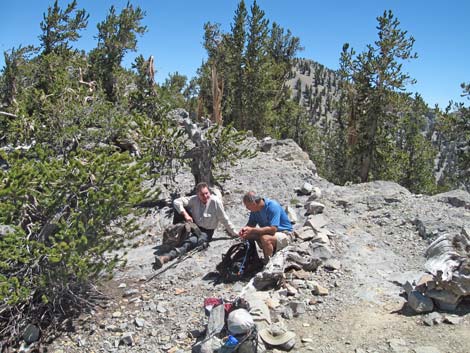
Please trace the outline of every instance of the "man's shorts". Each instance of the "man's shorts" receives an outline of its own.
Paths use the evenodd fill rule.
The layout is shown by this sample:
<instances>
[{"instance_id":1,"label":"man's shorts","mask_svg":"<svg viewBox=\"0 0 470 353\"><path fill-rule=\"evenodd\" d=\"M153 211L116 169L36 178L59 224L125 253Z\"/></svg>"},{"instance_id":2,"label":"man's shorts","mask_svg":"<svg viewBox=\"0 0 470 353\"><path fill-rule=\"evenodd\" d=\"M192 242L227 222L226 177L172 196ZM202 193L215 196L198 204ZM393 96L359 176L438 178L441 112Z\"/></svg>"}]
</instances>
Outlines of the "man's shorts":
<instances>
[{"instance_id":1,"label":"man's shorts","mask_svg":"<svg viewBox=\"0 0 470 353\"><path fill-rule=\"evenodd\" d=\"M276 252L284 248L289 245L292 239L292 237L291 233L281 232L277 232L275 233L276 241Z\"/></svg>"}]
</instances>

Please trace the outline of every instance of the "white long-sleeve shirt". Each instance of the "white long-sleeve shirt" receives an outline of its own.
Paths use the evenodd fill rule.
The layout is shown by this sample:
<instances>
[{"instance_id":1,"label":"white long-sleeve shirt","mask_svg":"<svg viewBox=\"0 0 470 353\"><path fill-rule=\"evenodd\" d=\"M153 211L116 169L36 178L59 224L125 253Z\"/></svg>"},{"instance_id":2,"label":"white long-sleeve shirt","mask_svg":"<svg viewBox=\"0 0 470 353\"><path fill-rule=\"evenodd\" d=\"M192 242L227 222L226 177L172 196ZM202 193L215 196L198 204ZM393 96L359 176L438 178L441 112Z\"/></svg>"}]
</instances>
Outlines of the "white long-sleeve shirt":
<instances>
[{"instance_id":1,"label":"white long-sleeve shirt","mask_svg":"<svg viewBox=\"0 0 470 353\"><path fill-rule=\"evenodd\" d=\"M210 198L206 204L202 203L197 195L194 195L189 197L182 197L174 200L174 206L177 212L181 213L185 207L189 209L194 222L199 226L208 229L216 229L220 221L223 224L226 230L232 237L236 237L237 233L233 225L228 218L227 214L226 214L221 200L215 195L211 195Z\"/></svg>"}]
</instances>

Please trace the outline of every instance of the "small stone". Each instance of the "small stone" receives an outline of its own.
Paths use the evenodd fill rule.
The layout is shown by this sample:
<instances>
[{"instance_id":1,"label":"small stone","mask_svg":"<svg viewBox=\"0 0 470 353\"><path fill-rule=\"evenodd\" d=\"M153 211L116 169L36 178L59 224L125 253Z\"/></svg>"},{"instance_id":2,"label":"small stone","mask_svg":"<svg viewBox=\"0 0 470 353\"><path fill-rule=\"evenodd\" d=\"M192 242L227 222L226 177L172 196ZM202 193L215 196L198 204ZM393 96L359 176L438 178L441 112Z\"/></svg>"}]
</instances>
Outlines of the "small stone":
<instances>
[{"instance_id":1,"label":"small stone","mask_svg":"<svg viewBox=\"0 0 470 353\"><path fill-rule=\"evenodd\" d=\"M409 294L408 299L408 304L414 311L418 313L422 313L431 312L434 308L434 304L431 298L428 297L415 290L414 290Z\"/></svg>"},{"instance_id":2,"label":"small stone","mask_svg":"<svg viewBox=\"0 0 470 353\"><path fill-rule=\"evenodd\" d=\"M311 242L323 245L329 245L330 243L328 232L322 229L315 235L311 241Z\"/></svg>"},{"instance_id":3,"label":"small stone","mask_svg":"<svg viewBox=\"0 0 470 353\"><path fill-rule=\"evenodd\" d=\"M30 324L28 324L25 329L23 336L24 341L29 345L30 344L37 341L39 339L40 331L38 327L34 325Z\"/></svg>"},{"instance_id":4,"label":"small stone","mask_svg":"<svg viewBox=\"0 0 470 353\"><path fill-rule=\"evenodd\" d=\"M305 303L301 302L291 302L290 301L289 306L292 310L294 317L296 317L300 315L305 313L306 311Z\"/></svg>"},{"instance_id":5,"label":"small stone","mask_svg":"<svg viewBox=\"0 0 470 353\"><path fill-rule=\"evenodd\" d=\"M186 291L185 289L177 288L175 288L175 295L179 295L185 293Z\"/></svg>"},{"instance_id":6,"label":"small stone","mask_svg":"<svg viewBox=\"0 0 470 353\"><path fill-rule=\"evenodd\" d=\"M112 332L122 332L122 330L121 330L115 325L106 325L105 328L105 330Z\"/></svg>"},{"instance_id":7,"label":"small stone","mask_svg":"<svg viewBox=\"0 0 470 353\"><path fill-rule=\"evenodd\" d=\"M306 222L305 220L304 226L309 227L317 231L318 231L330 222L329 221L323 214L316 214L314 215L310 215L308 216Z\"/></svg>"},{"instance_id":8,"label":"small stone","mask_svg":"<svg viewBox=\"0 0 470 353\"><path fill-rule=\"evenodd\" d=\"M157 312L162 313L162 314L167 312L167 310L164 305L160 302L159 304L158 302L157 309L156 307Z\"/></svg>"},{"instance_id":9,"label":"small stone","mask_svg":"<svg viewBox=\"0 0 470 353\"><path fill-rule=\"evenodd\" d=\"M431 326L439 324L443 322L443 318L442 315L436 312L432 312L424 316L423 321L424 324L428 326Z\"/></svg>"},{"instance_id":10,"label":"small stone","mask_svg":"<svg viewBox=\"0 0 470 353\"><path fill-rule=\"evenodd\" d=\"M180 340L182 340L188 337L187 333L185 332L180 332L177 334L177 338Z\"/></svg>"},{"instance_id":11,"label":"small stone","mask_svg":"<svg viewBox=\"0 0 470 353\"><path fill-rule=\"evenodd\" d=\"M313 298L310 298L308 302L309 305L314 305L318 303L317 299Z\"/></svg>"},{"instance_id":12,"label":"small stone","mask_svg":"<svg viewBox=\"0 0 470 353\"><path fill-rule=\"evenodd\" d=\"M295 233L296 237L303 241L308 241L316 237L316 232L313 228L306 226L302 227L302 228L295 230Z\"/></svg>"},{"instance_id":13,"label":"small stone","mask_svg":"<svg viewBox=\"0 0 470 353\"><path fill-rule=\"evenodd\" d=\"M329 294L329 293L328 289L318 284L313 288L312 292L314 295L325 296Z\"/></svg>"},{"instance_id":14,"label":"small stone","mask_svg":"<svg viewBox=\"0 0 470 353\"><path fill-rule=\"evenodd\" d=\"M318 187L313 187L311 190L310 195L307 201L309 202L320 198L322 195L321 189Z\"/></svg>"},{"instance_id":15,"label":"small stone","mask_svg":"<svg viewBox=\"0 0 470 353\"><path fill-rule=\"evenodd\" d=\"M287 213L288 217L292 224L297 224L298 222L298 217L296 212L295 209L289 206L288 205L285 209L286 213Z\"/></svg>"},{"instance_id":16,"label":"small stone","mask_svg":"<svg viewBox=\"0 0 470 353\"><path fill-rule=\"evenodd\" d=\"M417 282L415 288L417 290L421 292L421 293L425 293L427 289L431 289L435 287L434 276L426 273L427 274L423 274Z\"/></svg>"},{"instance_id":17,"label":"small stone","mask_svg":"<svg viewBox=\"0 0 470 353\"><path fill-rule=\"evenodd\" d=\"M119 288L126 288L127 286L127 284L125 283L120 283L118 287Z\"/></svg>"},{"instance_id":18,"label":"small stone","mask_svg":"<svg viewBox=\"0 0 470 353\"><path fill-rule=\"evenodd\" d=\"M428 290L426 293L427 296L435 300L437 304L448 304L452 309L449 310L454 310L460 300L460 296L451 292L446 290L442 290L432 289L433 290ZM447 310L446 308L442 307L443 310ZM441 307L441 305L437 306Z\"/></svg>"},{"instance_id":19,"label":"small stone","mask_svg":"<svg viewBox=\"0 0 470 353\"><path fill-rule=\"evenodd\" d=\"M145 323L145 320L141 318L135 318L134 322L136 326L141 328L144 327Z\"/></svg>"},{"instance_id":20,"label":"small stone","mask_svg":"<svg viewBox=\"0 0 470 353\"><path fill-rule=\"evenodd\" d=\"M403 289L404 289L408 297L409 295L410 297L410 293L413 291L414 287L409 281L406 281L403 285Z\"/></svg>"},{"instance_id":21,"label":"small stone","mask_svg":"<svg viewBox=\"0 0 470 353\"><path fill-rule=\"evenodd\" d=\"M114 350L112 343L111 343L108 341L103 341L103 345L102 349L104 349L104 350L109 352Z\"/></svg>"},{"instance_id":22,"label":"small stone","mask_svg":"<svg viewBox=\"0 0 470 353\"><path fill-rule=\"evenodd\" d=\"M170 341L171 337L167 335L165 336L161 336L160 338L160 342L163 343L168 343Z\"/></svg>"},{"instance_id":23,"label":"small stone","mask_svg":"<svg viewBox=\"0 0 470 353\"><path fill-rule=\"evenodd\" d=\"M287 292L287 296L294 296L298 294L298 290L293 286L288 283L286 283L285 286L285 288Z\"/></svg>"},{"instance_id":24,"label":"small stone","mask_svg":"<svg viewBox=\"0 0 470 353\"><path fill-rule=\"evenodd\" d=\"M122 315L123 314L119 311L117 311L112 314L112 318L120 318Z\"/></svg>"},{"instance_id":25,"label":"small stone","mask_svg":"<svg viewBox=\"0 0 470 353\"><path fill-rule=\"evenodd\" d=\"M156 311L157 307L157 306L153 301L143 306L143 310L146 311Z\"/></svg>"},{"instance_id":26,"label":"small stone","mask_svg":"<svg viewBox=\"0 0 470 353\"><path fill-rule=\"evenodd\" d=\"M313 201L311 202L306 204L305 207L307 209L307 213L312 215L319 214L323 213L323 211L325 207L326 206L318 202Z\"/></svg>"},{"instance_id":27,"label":"small stone","mask_svg":"<svg viewBox=\"0 0 470 353\"><path fill-rule=\"evenodd\" d=\"M450 324L455 325L461 324L463 321L464 320L460 317L453 315L445 315L443 319L443 322Z\"/></svg>"},{"instance_id":28,"label":"small stone","mask_svg":"<svg viewBox=\"0 0 470 353\"><path fill-rule=\"evenodd\" d=\"M123 334L119 341L119 345L133 346L134 344L133 334L132 332L128 332Z\"/></svg>"},{"instance_id":29,"label":"small stone","mask_svg":"<svg viewBox=\"0 0 470 353\"><path fill-rule=\"evenodd\" d=\"M304 280L308 280L311 276L312 275L308 272L302 269L293 272L293 277L299 279Z\"/></svg>"},{"instance_id":30,"label":"small stone","mask_svg":"<svg viewBox=\"0 0 470 353\"><path fill-rule=\"evenodd\" d=\"M294 287L298 289L302 289L307 288L307 284L306 284L305 280L304 280L295 279L291 282Z\"/></svg>"},{"instance_id":31,"label":"small stone","mask_svg":"<svg viewBox=\"0 0 470 353\"><path fill-rule=\"evenodd\" d=\"M260 144L260 150L263 152L269 152L274 145L275 143L275 141L269 137L267 137L263 139Z\"/></svg>"},{"instance_id":32,"label":"small stone","mask_svg":"<svg viewBox=\"0 0 470 353\"><path fill-rule=\"evenodd\" d=\"M301 188L299 190L302 195L310 195L312 193L314 186L307 182L305 182Z\"/></svg>"},{"instance_id":33,"label":"small stone","mask_svg":"<svg viewBox=\"0 0 470 353\"><path fill-rule=\"evenodd\" d=\"M323 266L326 269L332 271L338 270L341 268L341 264L339 260L335 259L328 259Z\"/></svg>"},{"instance_id":34,"label":"small stone","mask_svg":"<svg viewBox=\"0 0 470 353\"><path fill-rule=\"evenodd\" d=\"M125 291L123 295L123 297L129 297L139 293L139 290L137 289L130 289L126 291Z\"/></svg>"},{"instance_id":35,"label":"small stone","mask_svg":"<svg viewBox=\"0 0 470 353\"><path fill-rule=\"evenodd\" d=\"M284 318L289 320L293 318L294 317L294 313L292 309L289 307L285 307L281 315Z\"/></svg>"},{"instance_id":36,"label":"small stone","mask_svg":"<svg viewBox=\"0 0 470 353\"><path fill-rule=\"evenodd\" d=\"M77 345L78 347L82 347L86 346L86 340L80 336L78 336L77 339Z\"/></svg>"},{"instance_id":37,"label":"small stone","mask_svg":"<svg viewBox=\"0 0 470 353\"><path fill-rule=\"evenodd\" d=\"M458 305L458 303L449 303L438 299L434 299L434 301L439 309L445 311L451 311L449 312L455 311Z\"/></svg>"}]
</instances>

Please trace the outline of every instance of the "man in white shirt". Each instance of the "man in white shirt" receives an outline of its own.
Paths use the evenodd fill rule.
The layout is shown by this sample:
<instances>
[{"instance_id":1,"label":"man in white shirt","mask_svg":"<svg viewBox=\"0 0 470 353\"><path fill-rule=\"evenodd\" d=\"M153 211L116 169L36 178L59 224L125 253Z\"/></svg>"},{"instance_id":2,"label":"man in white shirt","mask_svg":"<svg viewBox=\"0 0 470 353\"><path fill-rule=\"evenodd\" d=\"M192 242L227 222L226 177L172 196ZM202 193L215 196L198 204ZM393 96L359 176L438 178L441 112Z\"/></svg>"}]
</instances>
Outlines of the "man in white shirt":
<instances>
[{"instance_id":1,"label":"man in white shirt","mask_svg":"<svg viewBox=\"0 0 470 353\"><path fill-rule=\"evenodd\" d=\"M161 268L165 263L179 256L184 254L195 247L211 241L215 230L220 222L224 225L227 232L233 237L239 236L225 212L222 201L219 197L210 193L207 183L199 183L196 187L196 195L175 199L173 204L176 212L182 216L186 222L192 222L196 224L202 233L198 236L192 232L190 236L180 247L172 250L166 254L157 257L154 266L155 269Z\"/></svg>"}]
</instances>

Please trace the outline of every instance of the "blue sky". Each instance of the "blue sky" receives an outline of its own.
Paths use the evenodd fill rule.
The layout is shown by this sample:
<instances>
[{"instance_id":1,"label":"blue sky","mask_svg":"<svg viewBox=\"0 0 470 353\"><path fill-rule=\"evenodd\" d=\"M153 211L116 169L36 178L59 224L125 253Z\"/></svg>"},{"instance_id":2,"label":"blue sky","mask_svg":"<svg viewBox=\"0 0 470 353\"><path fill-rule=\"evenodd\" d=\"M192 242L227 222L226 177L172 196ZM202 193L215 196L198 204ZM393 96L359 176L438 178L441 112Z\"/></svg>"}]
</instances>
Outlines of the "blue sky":
<instances>
[{"instance_id":1,"label":"blue sky","mask_svg":"<svg viewBox=\"0 0 470 353\"><path fill-rule=\"evenodd\" d=\"M416 40L414 48L419 58L405 64L403 69L419 82L407 90L411 92L419 92L431 107L437 103L444 108L450 100L469 102L461 97L460 82L470 82L470 29L467 22L470 17L470 0L450 0L445 2L441 0L332 0L326 1L304 0L291 1L279 0L258 0L258 4L265 12L268 19L277 23L300 38L304 50L298 56L312 59L332 69L337 69L342 46L347 41L358 53L377 39L376 18L390 8L401 23L401 29L408 31ZM161 82L172 72L176 71L192 78L206 55L202 46L203 24L208 21L220 23L225 31L229 31L238 0L165 0L131 0L133 6L139 6L147 13L143 23L148 26L148 32L139 38L137 54L155 57L157 80ZM2 1L0 27L0 48L1 52L20 45L37 44L42 17L54 0ZM96 46L97 24L104 20L110 6L114 4L119 12L126 4L128 0L78 0L78 6L90 13L89 26L75 46L88 51ZM125 65L129 66L136 54L129 54L125 60ZM60 0L59 4L64 8L70 1ZM0 68L4 67L4 57L0 55ZM247 7L251 5L252 0L246 0Z\"/></svg>"}]
</instances>

